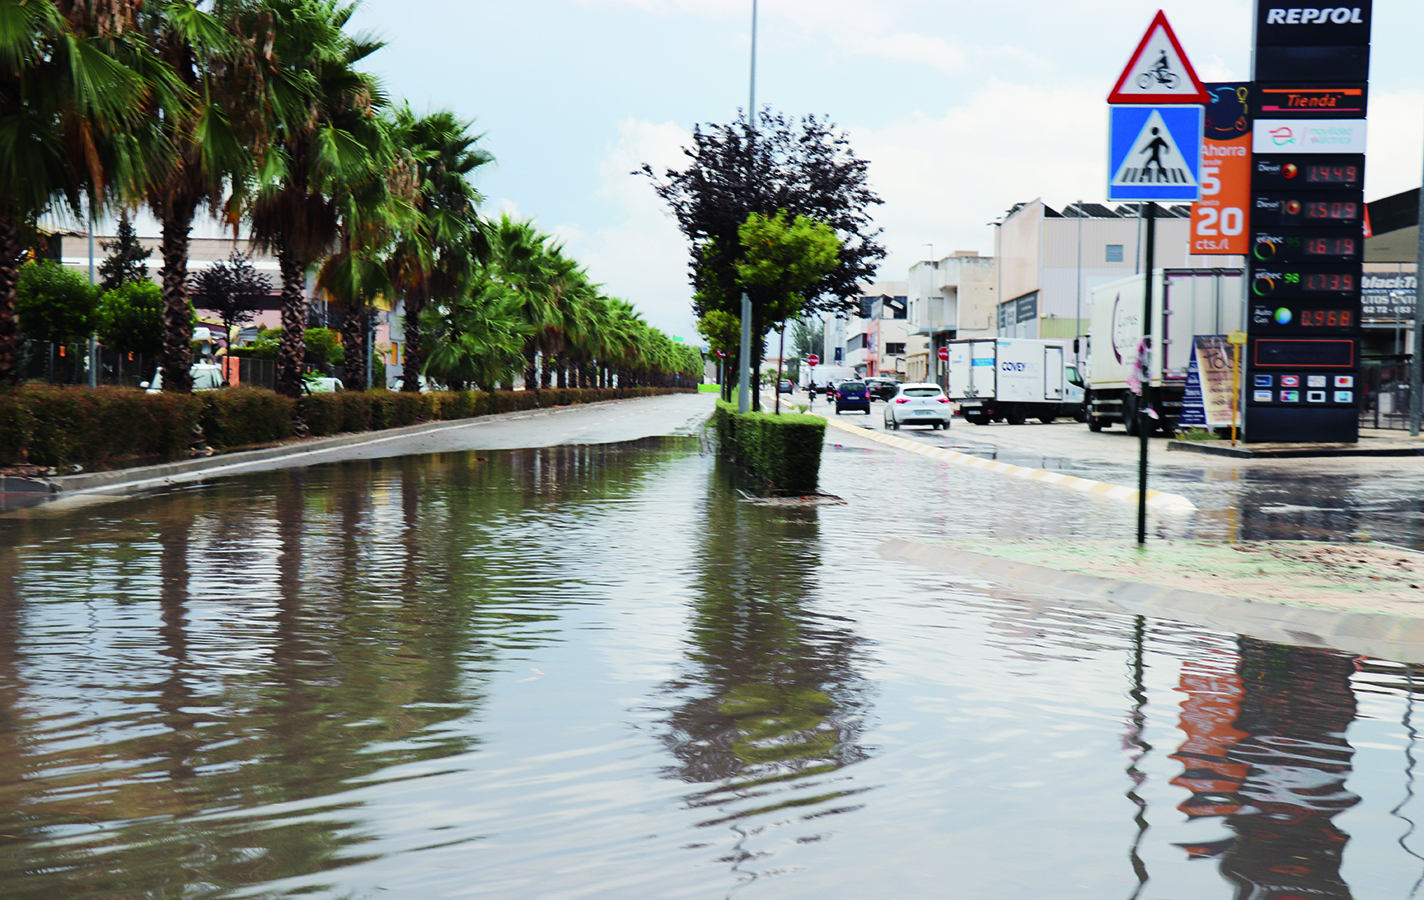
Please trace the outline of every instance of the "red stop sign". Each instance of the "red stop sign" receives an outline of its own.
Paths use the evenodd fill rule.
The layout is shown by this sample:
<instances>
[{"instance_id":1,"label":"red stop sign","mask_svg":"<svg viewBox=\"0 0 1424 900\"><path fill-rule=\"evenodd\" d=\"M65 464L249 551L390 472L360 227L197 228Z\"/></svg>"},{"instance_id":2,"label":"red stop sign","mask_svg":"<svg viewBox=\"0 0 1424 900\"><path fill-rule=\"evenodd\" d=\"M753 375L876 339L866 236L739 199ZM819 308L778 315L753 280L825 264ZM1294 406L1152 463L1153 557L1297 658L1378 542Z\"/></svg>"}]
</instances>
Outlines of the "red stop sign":
<instances>
[{"instance_id":1,"label":"red stop sign","mask_svg":"<svg viewBox=\"0 0 1424 900\"><path fill-rule=\"evenodd\" d=\"M942 361L947 361L949 354L947 346L941 346L938 350L938 358Z\"/></svg>"},{"instance_id":2,"label":"red stop sign","mask_svg":"<svg viewBox=\"0 0 1424 900\"><path fill-rule=\"evenodd\" d=\"M807 363L812 366L818 365L820 360L819 356L815 354L810 354L807 358Z\"/></svg>"}]
</instances>

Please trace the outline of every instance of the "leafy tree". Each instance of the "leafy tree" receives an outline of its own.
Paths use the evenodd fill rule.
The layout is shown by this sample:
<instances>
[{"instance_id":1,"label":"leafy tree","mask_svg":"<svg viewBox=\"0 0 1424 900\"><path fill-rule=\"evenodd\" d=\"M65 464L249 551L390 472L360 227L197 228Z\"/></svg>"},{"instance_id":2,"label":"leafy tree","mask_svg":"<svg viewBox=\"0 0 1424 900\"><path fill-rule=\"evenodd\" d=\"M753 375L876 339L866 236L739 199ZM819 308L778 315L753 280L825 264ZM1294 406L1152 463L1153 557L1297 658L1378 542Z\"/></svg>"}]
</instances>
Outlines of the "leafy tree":
<instances>
[{"instance_id":1,"label":"leafy tree","mask_svg":"<svg viewBox=\"0 0 1424 900\"><path fill-rule=\"evenodd\" d=\"M744 113L735 122L694 128L693 146L683 149L689 160L687 169L667 169L660 178L646 163L641 169L671 209L689 243L691 280L694 290L694 309L699 316L714 308L736 313L743 287L752 303L753 363L762 357L762 337L778 318L772 304L783 298L773 286L743 285L738 269L745 249L738 232L752 214L802 216L829 226L841 243L836 265L802 293L805 312L848 312L854 307L860 283L873 279L878 261L886 256L868 210L883 201L868 187L868 162L855 157L846 135L811 115L797 122L765 109L755 130Z\"/></svg>"},{"instance_id":2,"label":"leafy tree","mask_svg":"<svg viewBox=\"0 0 1424 900\"><path fill-rule=\"evenodd\" d=\"M814 353L819 355L823 349L823 332L817 320L809 317L802 317L794 320L791 326L792 346L793 354L801 359L805 359Z\"/></svg>"},{"instance_id":3,"label":"leafy tree","mask_svg":"<svg viewBox=\"0 0 1424 900\"><path fill-rule=\"evenodd\" d=\"M223 324L224 336L230 340L235 329L253 321L272 291L272 280L268 275L258 272L252 264L250 256L234 249L226 262L217 262L189 277L189 292L194 306L215 313Z\"/></svg>"},{"instance_id":4,"label":"leafy tree","mask_svg":"<svg viewBox=\"0 0 1424 900\"><path fill-rule=\"evenodd\" d=\"M743 250L735 269L741 285L758 291L763 305L762 314L767 321L780 322L798 313L806 301L806 295L837 265L841 244L831 227L799 215L789 218L783 210L769 216L753 212L737 232Z\"/></svg>"},{"instance_id":5,"label":"leafy tree","mask_svg":"<svg viewBox=\"0 0 1424 900\"><path fill-rule=\"evenodd\" d=\"M126 210L121 215L115 240L100 241L102 249L109 254L98 266L101 287L105 291L112 291L124 284L149 281L149 271L146 262L152 254L151 250L143 247L138 238Z\"/></svg>"},{"instance_id":6,"label":"leafy tree","mask_svg":"<svg viewBox=\"0 0 1424 900\"><path fill-rule=\"evenodd\" d=\"M163 351L163 295L161 287L151 280L125 282L118 287L104 292L100 298L95 329L102 345L118 352L157 355ZM196 317L190 306L188 332L191 333Z\"/></svg>"},{"instance_id":7,"label":"leafy tree","mask_svg":"<svg viewBox=\"0 0 1424 900\"><path fill-rule=\"evenodd\" d=\"M96 310L97 288L89 283L86 276L53 260L28 261L21 267L18 276L16 308L22 333L31 340L68 344L85 339L91 332Z\"/></svg>"}]
</instances>

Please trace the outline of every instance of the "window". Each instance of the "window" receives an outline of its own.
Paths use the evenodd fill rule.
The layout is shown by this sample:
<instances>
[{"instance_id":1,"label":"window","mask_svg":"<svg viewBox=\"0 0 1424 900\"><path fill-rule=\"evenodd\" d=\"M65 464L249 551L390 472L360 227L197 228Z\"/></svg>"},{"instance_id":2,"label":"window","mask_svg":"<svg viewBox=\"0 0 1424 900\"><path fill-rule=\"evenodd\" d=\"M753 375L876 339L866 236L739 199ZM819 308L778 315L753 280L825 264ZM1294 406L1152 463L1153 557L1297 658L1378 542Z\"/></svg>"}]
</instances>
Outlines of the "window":
<instances>
[{"instance_id":1,"label":"window","mask_svg":"<svg viewBox=\"0 0 1424 900\"><path fill-rule=\"evenodd\" d=\"M1106 244L1106 256L1105 261L1111 263L1120 263L1124 261L1124 245L1120 244Z\"/></svg>"},{"instance_id":2,"label":"window","mask_svg":"<svg viewBox=\"0 0 1424 900\"><path fill-rule=\"evenodd\" d=\"M905 354L906 343L900 342L886 342L885 349L885 353L890 356L899 356Z\"/></svg>"}]
</instances>

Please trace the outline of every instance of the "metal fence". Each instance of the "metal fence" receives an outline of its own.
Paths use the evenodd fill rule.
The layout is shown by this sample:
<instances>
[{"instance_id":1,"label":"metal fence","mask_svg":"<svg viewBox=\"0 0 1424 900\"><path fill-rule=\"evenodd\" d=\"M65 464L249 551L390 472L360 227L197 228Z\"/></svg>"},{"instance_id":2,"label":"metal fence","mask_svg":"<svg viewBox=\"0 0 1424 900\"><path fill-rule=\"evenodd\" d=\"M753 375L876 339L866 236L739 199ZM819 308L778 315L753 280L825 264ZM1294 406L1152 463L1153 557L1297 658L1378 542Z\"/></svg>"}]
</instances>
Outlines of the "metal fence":
<instances>
[{"instance_id":1,"label":"metal fence","mask_svg":"<svg viewBox=\"0 0 1424 900\"><path fill-rule=\"evenodd\" d=\"M1408 357L1400 356L1363 362L1360 372L1361 409L1359 427L1405 430L1409 428L1410 408L1410 362Z\"/></svg>"}]
</instances>

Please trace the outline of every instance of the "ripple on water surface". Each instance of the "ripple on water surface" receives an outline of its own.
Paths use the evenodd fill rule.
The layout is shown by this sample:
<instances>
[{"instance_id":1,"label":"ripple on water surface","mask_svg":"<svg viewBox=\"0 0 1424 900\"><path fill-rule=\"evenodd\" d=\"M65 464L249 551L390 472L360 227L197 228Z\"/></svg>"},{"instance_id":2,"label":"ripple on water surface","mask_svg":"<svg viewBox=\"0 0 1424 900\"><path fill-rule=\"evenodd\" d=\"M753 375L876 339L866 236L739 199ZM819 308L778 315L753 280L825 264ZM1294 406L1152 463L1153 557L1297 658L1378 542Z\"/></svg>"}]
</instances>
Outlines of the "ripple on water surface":
<instances>
[{"instance_id":1,"label":"ripple on water surface","mask_svg":"<svg viewBox=\"0 0 1424 900\"><path fill-rule=\"evenodd\" d=\"M881 560L874 547L888 535L1126 539L1134 525L1124 505L901 454L844 448L827 451L823 487L848 499L846 507L778 508L739 503L732 476L689 439L601 447L567 447L356 462L238 478L122 502L90 518L7 520L0 536L0 876L7 897L758 897L1406 897L1424 870L1415 797L1414 668L1317 649L1286 647L1176 623L1084 609ZM1190 537L1203 519L1155 524Z\"/></svg>"}]
</instances>

